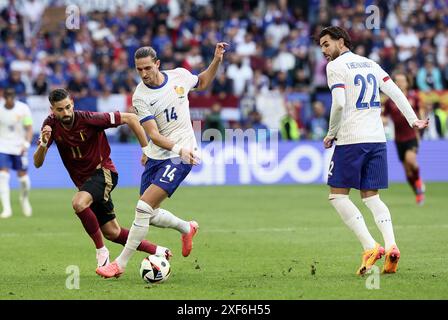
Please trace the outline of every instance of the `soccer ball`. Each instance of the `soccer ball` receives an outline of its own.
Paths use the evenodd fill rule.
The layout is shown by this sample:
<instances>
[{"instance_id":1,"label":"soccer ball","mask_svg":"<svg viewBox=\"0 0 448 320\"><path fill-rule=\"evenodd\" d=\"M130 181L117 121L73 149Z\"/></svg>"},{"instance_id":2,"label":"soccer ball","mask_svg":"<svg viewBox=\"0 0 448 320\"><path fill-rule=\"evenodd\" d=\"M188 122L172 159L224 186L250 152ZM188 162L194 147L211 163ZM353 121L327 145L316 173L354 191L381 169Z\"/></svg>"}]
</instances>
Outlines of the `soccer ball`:
<instances>
[{"instance_id":1,"label":"soccer ball","mask_svg":"<svg viewBox=\"0 0 448 320\"><path fill-rule=\"evenodd\" d=\"M171 271L170 264L166 258L162 256L150 255L143 259L141 263L140 272L141 277L145 282L152 283L160 283L166 281L170 275Z\"/></svg>"}]
</instances>

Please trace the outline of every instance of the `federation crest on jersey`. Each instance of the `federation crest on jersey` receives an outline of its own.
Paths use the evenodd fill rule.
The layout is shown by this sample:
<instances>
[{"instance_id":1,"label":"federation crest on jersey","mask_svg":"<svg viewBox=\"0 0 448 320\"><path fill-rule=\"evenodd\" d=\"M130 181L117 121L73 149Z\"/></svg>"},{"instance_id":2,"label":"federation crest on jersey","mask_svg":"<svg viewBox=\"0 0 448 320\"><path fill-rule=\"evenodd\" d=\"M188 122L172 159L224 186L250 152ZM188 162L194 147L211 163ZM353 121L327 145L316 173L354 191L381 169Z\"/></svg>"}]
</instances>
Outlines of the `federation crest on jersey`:
<instances>
[{"instance_id":1,"label":"federation crest on jersey","mask_svg":"<svg viewBox=\"0 0 448 320\"><path fill-rule=\"evenodd\" d=\"M178 86L174 86L175 91L177 94L179 98L184 98L185 90L183 87Z\"/></svg>"}]
</instances>

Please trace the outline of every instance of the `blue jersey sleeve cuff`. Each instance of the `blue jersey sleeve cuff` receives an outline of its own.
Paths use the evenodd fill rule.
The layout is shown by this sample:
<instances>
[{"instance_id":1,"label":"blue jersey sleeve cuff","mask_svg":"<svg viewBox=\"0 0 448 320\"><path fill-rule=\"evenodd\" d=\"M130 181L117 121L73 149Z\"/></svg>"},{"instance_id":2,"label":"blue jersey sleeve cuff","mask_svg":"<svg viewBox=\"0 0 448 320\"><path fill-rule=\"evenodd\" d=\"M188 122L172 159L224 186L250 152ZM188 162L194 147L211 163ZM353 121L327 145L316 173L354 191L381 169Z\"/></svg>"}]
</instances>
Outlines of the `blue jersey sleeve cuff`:
<instances>
[{"instance_id":1,"label":"blue jersey sleeve cuff","mask_svg":"<svg viewBox=\"0 0 448 320\"><path fill-rule=\"evenodd\" d=\"M152 115L150 115L140 120L140 124L142 124L147 121L150 120L154 119L156 118Z\"/></svg>"},{"instance_id":2,"label":"blue jersey sleeve cuff","mask_svg":"<svg viewBox=\"0 0 448 320\"><path fill-rule=\"evenodd\" d=\"M197 77L197 81L195 85L192 87L195 89L197 89L199 84L199 77Z\"/></svg>"},{"instance_id":3,"label":"blue jersey sleeve cuff","mask_svg":"<svg viewBox=\"0 0 448 320\"><path fill-rule=\"evenodd\" d=\"M345 85L342 83L338 83L340 84L333 84L335 85L331 86L330 91L331 91L336 88L341 88L345 89Z\"/></svg>"}]
</instances>

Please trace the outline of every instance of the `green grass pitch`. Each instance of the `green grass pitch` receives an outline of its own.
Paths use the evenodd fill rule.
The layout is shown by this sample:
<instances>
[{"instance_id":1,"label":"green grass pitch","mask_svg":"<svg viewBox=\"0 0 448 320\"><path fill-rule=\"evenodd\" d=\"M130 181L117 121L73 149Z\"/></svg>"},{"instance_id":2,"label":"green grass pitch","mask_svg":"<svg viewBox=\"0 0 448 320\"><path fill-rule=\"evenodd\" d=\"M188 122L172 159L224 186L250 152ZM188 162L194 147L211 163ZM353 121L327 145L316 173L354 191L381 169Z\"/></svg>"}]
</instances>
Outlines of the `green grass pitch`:
<instances>
[{"instance_id":1,"label":"green grass pitch","mask_svg":"<svg viewBox=\"0 0 448 320\"><path fill-rule=\"evenodd\" d=\"M394 184L380 194L391 210L397 241L402 254L397 275L379 275L378 289L367 289L366 284L373 274L363 277L356 276L355 272L360 263L362 247L327 201L328 189L322 185L196 187L182 187L163 206L184 219L195 219L201 224L191 255L187 258L182 257L180 235L174 230L151 228L147 238L172 249L174 256L171 261L172 273L167 282L157 285L146 285L138 275L139 264L145 255L140 252L136 253L122 278L105 280L95 274L96 259L93 245L70 206L74 190L32 190L33 217L25 218L19 210L17 190L12 193L14 216L0 222L0 299L221 299L448 299L447 243L448 223L447 183L429 183L427 187L427 201L423 207L416 206L410 188L404 184ZM119 223L128 228L131 224L138 195L137 189L118 188L112 193ZM375 239L384 243L370 213L362 203L358 193L352 191L351 198L360 209ZM80 268L80 289L67 289L66 283L73 283L66 268L73 265ZM105 241L114 259L121 250L121 245ZM382 268L384 258L376 264Z\"/></svg>"}]
</instances>

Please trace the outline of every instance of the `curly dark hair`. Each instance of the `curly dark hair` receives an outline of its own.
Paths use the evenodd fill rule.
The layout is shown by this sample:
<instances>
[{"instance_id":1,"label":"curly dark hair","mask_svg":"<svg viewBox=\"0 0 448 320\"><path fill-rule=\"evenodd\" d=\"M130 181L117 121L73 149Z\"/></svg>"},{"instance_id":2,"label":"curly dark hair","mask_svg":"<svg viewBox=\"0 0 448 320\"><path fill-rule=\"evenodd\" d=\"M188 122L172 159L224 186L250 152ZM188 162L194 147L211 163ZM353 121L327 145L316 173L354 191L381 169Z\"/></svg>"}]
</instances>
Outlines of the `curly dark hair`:
<instances>
[{"instance_id":1,"label":"curly dark hair","mask_svg":"<svg viewBox=\"0 0 448 320\"><path fill-rule=\"evenodd\" d=\"M319 43L320 39L326 35L329 35L331 39L336 40L340 39L341 37L344 41L344 44L347 48L352 49L352 44L351 39L349 35L346 30L340 27L336 26L332 26L324 28L320 31L319 37L317 41Z\"/></svg>"}]
</instances>

